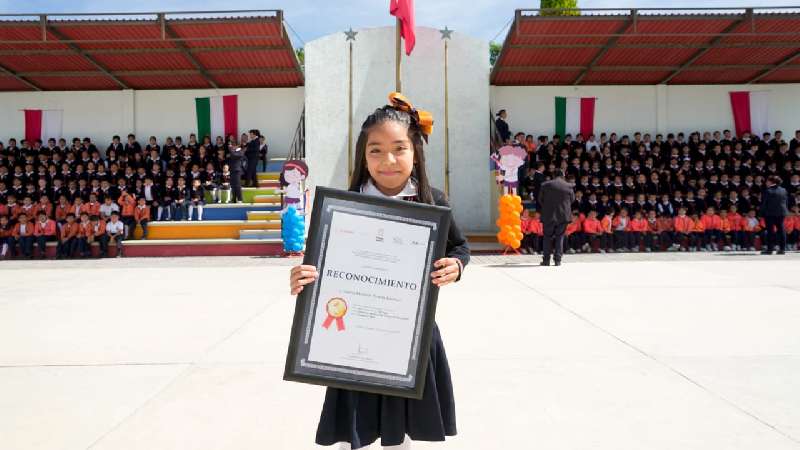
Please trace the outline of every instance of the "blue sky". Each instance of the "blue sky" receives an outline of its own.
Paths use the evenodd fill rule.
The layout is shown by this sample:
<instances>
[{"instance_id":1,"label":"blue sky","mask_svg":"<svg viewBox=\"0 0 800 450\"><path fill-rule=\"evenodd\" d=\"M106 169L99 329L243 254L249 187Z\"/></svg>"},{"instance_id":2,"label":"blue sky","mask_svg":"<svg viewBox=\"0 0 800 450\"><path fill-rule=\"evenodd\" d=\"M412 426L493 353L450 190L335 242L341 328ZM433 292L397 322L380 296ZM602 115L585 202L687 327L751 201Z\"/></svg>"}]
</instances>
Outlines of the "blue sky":
<instances>
[{"instance_id":1,"label":"blue sky","mask_svg":"<svg viewBox=\"0 0 800 450\"><path fill-rule=\"evenodd\" d=\"M285 0L281 1L261 0L139 0L132 2L101 0L29 0L25 2L18 0L0 0L0 13L51 13L167 11L257 9L283 9L287 21L301 38L292 37L296 47L306 42L325 35L346 29L352 25L353 29L394 24L393 18L388 15L388 0ZM540 0L416 0L417 25L441 28L446 27L480 38L489 40L496 36L513 16L513 11L518 8L537 8ZM586 8L699 7L785 6L795 1L731 0L704 0L700 2L689 0L637 0L579 0L579 6ZM505 34L504 30L496 40L502 41Z\"/></svg>"}]
</instances>

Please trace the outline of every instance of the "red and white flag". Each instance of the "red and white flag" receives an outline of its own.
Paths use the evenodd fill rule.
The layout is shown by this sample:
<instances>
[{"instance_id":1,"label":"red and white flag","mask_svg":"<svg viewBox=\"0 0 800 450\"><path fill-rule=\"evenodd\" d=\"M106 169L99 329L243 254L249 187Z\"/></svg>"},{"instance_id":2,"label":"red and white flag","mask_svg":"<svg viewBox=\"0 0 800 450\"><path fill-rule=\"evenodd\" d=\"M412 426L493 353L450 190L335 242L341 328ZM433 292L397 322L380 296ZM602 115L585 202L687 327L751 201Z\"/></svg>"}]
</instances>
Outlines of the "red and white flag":
<instances>
[{"instance_id":1,"label":"red and white flag","mask_svg":"<svg viewBox=\"0 0 800 450\"><path fill-rule=\"evenodd\" d=\"M410 55L415 45L415 37L414 0L390 0L390 14L396 17L400 20L401 30L401 34L405 42L405 49L406 55Z\"/></svg>"},{"instance_id":2,"label":"red and white flag","mask_svg":"<svg viewBox=\"0 0 800 450\"><path fill-rule=\"evenodd\" d=\"M52 110L24 109L25 125L25 139L31 142L41 139L44 142L51 138L58 140L62 137L62 132L63 110Z\"/></svg>"},{"instance_id":3,"label":"red and white flag","mask_svg":"<svg viewBox=\"0 0 800 450\"><path fill-rule=\"evenodd\" d=\"M735 131L737 136L742 136L743 133L748 132L761 138L764 132L769 132L769 91L731 91L730 96Z\"/></svg>"}]
</instances>

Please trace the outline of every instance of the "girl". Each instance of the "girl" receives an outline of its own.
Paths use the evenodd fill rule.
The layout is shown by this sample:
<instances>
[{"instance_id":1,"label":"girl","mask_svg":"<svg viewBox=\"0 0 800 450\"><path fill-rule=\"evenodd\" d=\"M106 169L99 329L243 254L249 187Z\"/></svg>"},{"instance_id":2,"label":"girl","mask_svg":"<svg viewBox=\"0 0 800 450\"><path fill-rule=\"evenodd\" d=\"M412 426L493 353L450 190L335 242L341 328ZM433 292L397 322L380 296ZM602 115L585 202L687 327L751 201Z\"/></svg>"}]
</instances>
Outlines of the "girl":
<instances>
[{"instance_id":1,"label":"girl","mask_svg":"<svg viewBox=\"0 0 800 450\"><path fill-rule=\"evenodd\" d=\"M414 400L332 388L328 388L316 436L316 444L327 445L342 442L342 449L356 449L368 446L380 437L383 447L409 448L408 436L411 440L440 441L456 434L455 408L448 364L438 327L434 326L423 399ZM364 194L404 199L410 201L447 206L447 201L443 193L430 187L426 172L423 145L431 131L432 121L426 112L415 110L401 94L394 93L389 96L391 104L378 109L364 120L356 146L355 165L350 190ZM440 287L459 280L464 267L469 262L469 249L466 241L455 222L451 222L446 251L447 256L434 262L436 270L431 273L432 283ZM307 265L293 267L290 274L291 294L296 295L319 277L316 267Z\"/></svg>"}]
</instances>

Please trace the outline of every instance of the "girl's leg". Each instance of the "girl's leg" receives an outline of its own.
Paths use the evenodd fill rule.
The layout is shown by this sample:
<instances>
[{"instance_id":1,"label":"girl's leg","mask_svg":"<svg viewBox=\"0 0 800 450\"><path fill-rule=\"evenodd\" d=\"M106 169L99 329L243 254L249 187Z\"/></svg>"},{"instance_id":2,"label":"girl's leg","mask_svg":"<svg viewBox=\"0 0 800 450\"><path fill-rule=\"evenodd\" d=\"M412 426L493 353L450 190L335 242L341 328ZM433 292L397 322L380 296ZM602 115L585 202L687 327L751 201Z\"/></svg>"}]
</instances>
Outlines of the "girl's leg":
<instances>
[{"instance_id":1,"label":"girl's leg","mask_svg":"<svg viewBox=\"0 0 800 450\"><path fill-rule=\"evenodd\" d=\"M188 215L187 220L190 221L192 220L194 209L194 203L190 203L188 207Z\"/></svg>"},{"instance_id":2,"label":"girl's leg","mask_svg":"<svg viewBox=\"0 0 800 450\"><path fill-rule=\"evenodd\" d=\"M198 212L197 219L198 221L202 221L204 203L201 201L202 202L198 202L197 208Z\"/></svg>"}]
</instances>

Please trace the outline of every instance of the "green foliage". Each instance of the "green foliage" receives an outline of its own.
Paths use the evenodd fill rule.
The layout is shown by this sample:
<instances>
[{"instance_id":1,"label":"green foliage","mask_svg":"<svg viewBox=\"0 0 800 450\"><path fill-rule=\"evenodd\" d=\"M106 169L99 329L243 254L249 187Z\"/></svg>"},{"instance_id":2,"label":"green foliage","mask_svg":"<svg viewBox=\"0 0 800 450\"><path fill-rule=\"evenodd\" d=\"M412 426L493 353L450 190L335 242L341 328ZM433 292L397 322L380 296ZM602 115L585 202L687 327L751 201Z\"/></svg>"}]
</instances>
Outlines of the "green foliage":
<instances>
[{"instance_id":1,"label":"green foliage","mask_svg":"<svg viewBox=\"0 0 800 450\"><path fill-rule=\"evenodd\" d=\"M493 41L489 43L490 57L490 64L493 66L497 60L502 49L502 45L496 42Z\"/></svg>"},{"instance_id":2,"label":"green foliage","mask_svg":"<svg viewBox=\"0 0 800 450\"><path fill-rule=\"evenodd\" d=\"M295 50L300 66L303 67L304 65L304 49L305 48L301 47Z\"/></svg>"},{"instance_id":3,"label":"green foliage","mask_svg":"<svg viewBox=\"0 0 800 450\"><path fill-rule=\"evenodd\" d=\"M577 8L577 0L541 0L540 8L544 9L547 8ZM563 11L554 10L556 11L540 11L540 16L576 16L581 14L578 10L567 11L561 10Z\"/></svg>"}]
</instances>

